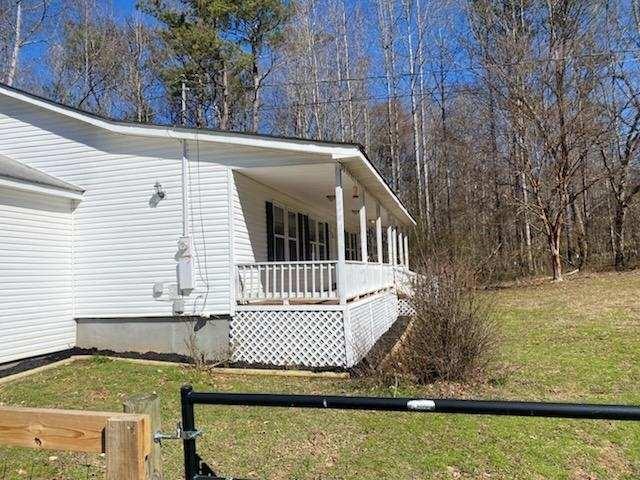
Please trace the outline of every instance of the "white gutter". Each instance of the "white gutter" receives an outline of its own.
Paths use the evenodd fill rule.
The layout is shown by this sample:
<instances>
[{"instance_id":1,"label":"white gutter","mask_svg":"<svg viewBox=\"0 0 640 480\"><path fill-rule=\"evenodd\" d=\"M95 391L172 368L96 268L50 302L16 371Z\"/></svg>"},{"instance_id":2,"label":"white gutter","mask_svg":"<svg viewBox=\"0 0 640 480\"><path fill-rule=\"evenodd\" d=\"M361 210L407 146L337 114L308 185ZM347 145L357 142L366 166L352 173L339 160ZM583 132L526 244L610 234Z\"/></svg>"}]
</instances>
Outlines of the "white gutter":
<instances>
[{"instance_id":1,"label":"white gutter","mask_svg":"<svg viewBox=\"0 0 640 480\"><path fill-rule=\"evenodd\" d=\"M315 153L332 155L332 154L352 156L357 148L349 145L341 146L326 145L309 140L297 139L285 139L262 137L258 135L245 135L232 132L216 132L177 127L173 127L153 125L140 125L133 123L122 122L97 117L21 93L12 89L7 89L0 86L0 93L4 95L95 126L114 133L156 138L171 138L180 140L199 141L210 141L225 144L290 151Z\"/></svg>"},{"instance_id":2,"label":"white gutter","mask_svg":"<svg viewBox=\"0 0 640 480\"><path fill-rule=\"evenodd\" d=\"M0 177L0 187L4 187L27 192L43 194L75 200L83 201L83 194L50 186L35 184L30 182Z\"/></svg>"}]
</instances>

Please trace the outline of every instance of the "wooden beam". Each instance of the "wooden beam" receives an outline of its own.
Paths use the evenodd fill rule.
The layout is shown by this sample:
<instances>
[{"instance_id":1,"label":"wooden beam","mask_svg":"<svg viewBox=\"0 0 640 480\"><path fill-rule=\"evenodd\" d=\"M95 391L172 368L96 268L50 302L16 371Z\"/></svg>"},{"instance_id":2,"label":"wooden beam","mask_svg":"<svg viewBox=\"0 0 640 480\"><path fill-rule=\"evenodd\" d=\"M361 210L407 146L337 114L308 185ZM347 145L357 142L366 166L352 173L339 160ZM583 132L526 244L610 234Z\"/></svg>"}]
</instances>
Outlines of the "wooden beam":
<instances>
[{"instance_id":1,"label":"wooden beam","mask_svg":"<svg viewBox=\"0 0 640 480\"><path fill-rule=\"evenodd\" d=\"M105 430L106 458L107 463L106 474L106 480L147 480L146 463L146 458L151 448L150 441L148 416L136 415L130 415L111 418L107 421Z\"/></svg>"},{"instance_id":2,"label":"wooden beam","mask_svg":"<svg viewBox=\"0 0 640 480\"><path fill-rule=\"evenodd\" d=\"M142 465L144 475L144 463L152 448L152 438L149 415L85 411L10 407L0 406L0 445L14 446L39 449L86 452L106 453L108 464L122 464L134 474L139 475L138 463ZM121 476L123 470L119 470L117 476L107 478L123 480L129 479L144 480L143 476ZM128 435L132 438L121 438Z\"/></svg>"},{"instance_id":3,"label":"wooden beam","mask_svg":"<svg viewBox=\"0 0 640 480\"><path fill-rule=\"evenodd\" d=\"M111 413L10 407L0 407L0 444L6 445L40 449L51 449L84 452L104 452L104 432L107 421L115 415Z\"/></svg>"}]
</instances>

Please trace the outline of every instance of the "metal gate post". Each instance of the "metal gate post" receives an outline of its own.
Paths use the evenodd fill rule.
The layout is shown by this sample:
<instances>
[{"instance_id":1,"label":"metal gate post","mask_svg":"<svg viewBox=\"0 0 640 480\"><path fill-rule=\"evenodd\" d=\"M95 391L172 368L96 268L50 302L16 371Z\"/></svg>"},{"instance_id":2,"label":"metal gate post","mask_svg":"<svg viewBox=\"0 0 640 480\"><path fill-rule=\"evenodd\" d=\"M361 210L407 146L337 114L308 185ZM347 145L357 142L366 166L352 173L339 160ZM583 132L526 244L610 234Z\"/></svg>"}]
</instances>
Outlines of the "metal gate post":
<instances>
[{"instance_id":1,"label":"metal gate post","mask_svg":"<svg viewBox=\"0 0 640 480\"><path fill-rule=\"evenodd\" d=\"M185 474L186 480L192 480L199 474L198 469L198 459L196 451L196 442L195 437L185 436L183 440ZM193 389L190 385L186 385L181 388L181 404L182 430L190 432L195 430L194 405L190 397L191 393Z\"/></svg>"}]
</instances>

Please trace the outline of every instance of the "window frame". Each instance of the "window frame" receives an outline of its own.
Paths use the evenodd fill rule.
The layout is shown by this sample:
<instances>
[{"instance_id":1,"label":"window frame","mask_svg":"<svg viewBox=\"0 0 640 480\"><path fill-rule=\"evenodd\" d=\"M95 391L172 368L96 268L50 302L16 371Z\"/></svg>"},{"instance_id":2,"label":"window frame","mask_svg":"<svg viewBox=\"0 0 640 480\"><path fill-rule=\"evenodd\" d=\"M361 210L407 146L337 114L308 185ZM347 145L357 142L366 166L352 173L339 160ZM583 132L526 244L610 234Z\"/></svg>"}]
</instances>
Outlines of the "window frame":
<instances>
[{"instance_id":1,"label":"window frame","mask_svg":"<svg viewBox=\"0 0 640 480\"><path fill-rule=\"evenodd\" d=\"M271 201L273 211L272 218L273 251L274 258L273 262L285 262L296 261L300 256L300 248L298 236L298 217L299 213L290 209L281 203L275 201ZM281 234L276 233L276 208L283 212L283 233ZM277 259L277 239L282 239L284 246L283 259ZM294 216L295 236L290 236L289 223L289 216L290 214ZM290 259L290 242L295 242L296 248L296 259Z\"/></svg>"}]
</instances>

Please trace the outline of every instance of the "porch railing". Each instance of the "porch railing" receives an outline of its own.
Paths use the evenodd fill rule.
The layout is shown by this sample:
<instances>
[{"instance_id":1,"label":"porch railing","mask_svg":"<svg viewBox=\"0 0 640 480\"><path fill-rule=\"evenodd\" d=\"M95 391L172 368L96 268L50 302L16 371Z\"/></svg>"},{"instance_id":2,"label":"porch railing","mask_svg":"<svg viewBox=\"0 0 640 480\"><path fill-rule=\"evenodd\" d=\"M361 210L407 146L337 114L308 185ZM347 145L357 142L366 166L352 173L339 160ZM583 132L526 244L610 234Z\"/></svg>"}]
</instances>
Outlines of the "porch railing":
<instances>
[{"instance_id":1,"label":"porch railing","mask_svg":"<svg viewBox=\"0 0 640 480\"><path fill-rule=\"evenodd\" d=\"M394 283L394 267L391 265L375 263L366 263L354 261L347 261L345 265L346 270L345 274L346 282L346 297L349 299L360 296L380 290L393 287Z\"/></svg>"},{"instance_id":2,"label":"porch railing","mask_svg":"<svg viewBox=\"0 0 640 480\"><path fill-rule=\"evenodd\" d=\"M268 262L246 263L237 265L237 300L243 302L260 300L325 299L337 299L336 274L336 261L307 261L305 262Z\"/></svg>"},{"instance_id":3,"label":"porch railing","mask_svg":"<svg viewBox=\"0 0 640 480\"><path fill-rule=\"evenodd\" d=\"M236 286L237 301L241 303L261 301L319 300L338 300L336 261L305 261L303 262L267 262L245 263L237 265ZM346 261L345 266L345 296L347 300L396 286L399 291L409 286L411 273L406 268L387 264Z\"/></svg>"}]
</instances>

